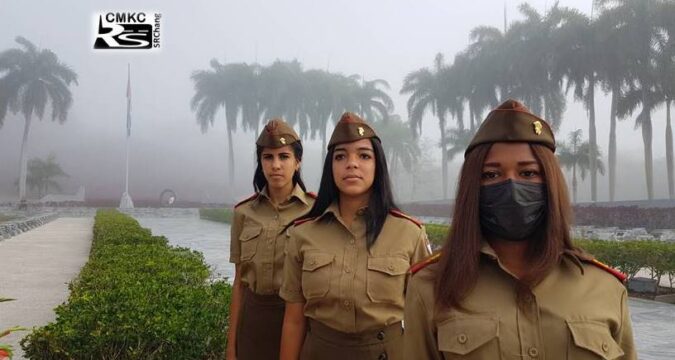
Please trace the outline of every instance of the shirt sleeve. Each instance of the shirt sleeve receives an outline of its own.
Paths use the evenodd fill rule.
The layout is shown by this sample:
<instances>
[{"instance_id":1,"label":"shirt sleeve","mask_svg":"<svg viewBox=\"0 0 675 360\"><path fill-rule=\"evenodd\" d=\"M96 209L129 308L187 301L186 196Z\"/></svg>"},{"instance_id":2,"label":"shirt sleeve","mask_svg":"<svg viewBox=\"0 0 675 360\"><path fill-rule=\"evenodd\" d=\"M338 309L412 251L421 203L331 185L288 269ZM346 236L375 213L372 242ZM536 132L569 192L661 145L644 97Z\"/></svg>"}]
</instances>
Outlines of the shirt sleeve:
<instances>
[{"instance_id":1,"label":"shirt sleeve","mask_svg":"<svg viewBox=\"0 0 675 360\"><path fill-rule=\"evenodd\" d=\"M441 360L442 356L437 349L433 321L430 316L431 315L417 287L419 282L413 279L409 283L406 293L406 301L404 311L404 359L416 359Z\"/></svg>"},{"instance_id":2,"label":"shirt sleeve","mask_svg":"<svg viewBox=\"0 0 675 360\"><path fill-rule=\"evenodd\" d=\"M239 240L243 226L244 216L243 214L235 209L233 210L234 214L230 229L230 263L238 264L240 262L241 248L241 244Z\"/></svg>"},{"instance_id":3,"label":"shirt sleeve","mask_svg":"<svg viewBox=\"0 0 675 360\"><path fill-rule=\"evenodd\" d=\"M615 339L625 354L619 359L624 360L637 360L637 355L634 342L631 320L628 308L627 299L627 292L624 288L621 301L621 317L622 321L621 326L618 332L615 336Z\"/></svg>"},{"instance_id":4,"label":"shirt sleeve","mask_svg":"<svg viewBox=\"0 0 675 360\"><path fill-rule=\"evenodd\" d=\"M289 238L286 246L282 284L280 290L279 294L286 302L295 303L301 303L306 301L302 293L301 281L302 279L302 264L303 260L298 250L297 239L294 235L294 227L289 228Z\"/></svg>"}]
</instances>

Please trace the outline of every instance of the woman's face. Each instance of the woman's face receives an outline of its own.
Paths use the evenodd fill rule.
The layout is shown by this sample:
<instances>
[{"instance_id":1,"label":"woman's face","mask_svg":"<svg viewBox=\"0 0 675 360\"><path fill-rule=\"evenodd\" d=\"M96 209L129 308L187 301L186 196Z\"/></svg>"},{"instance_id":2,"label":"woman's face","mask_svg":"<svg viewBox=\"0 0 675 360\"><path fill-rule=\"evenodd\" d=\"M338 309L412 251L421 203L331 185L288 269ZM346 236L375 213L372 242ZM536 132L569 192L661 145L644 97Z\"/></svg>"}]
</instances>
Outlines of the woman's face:
<instances>
[{"instance_id":1,"label":"woman's face","mask_svg":"<svg viewBox=\"0 0 675 360\"><path fill-rule=\"evenodd\" d=\"M511 143L499 142L493 144L490 149L483 164L481 180L481 185L489 185L505 181L510 179L516 181L527 181L537 183L545 183L540 164L535 157L528 143Z\"/></svg>"},{"instance_id":2,"label":"woman's face","mask_svg":"<svg viewBox=\"0 0 675 360\"><path fill-rule=\"evenodd\" d=\"M376 167L374 150L370 139L364 139L353 142L337 145L334 151L332 161L332 168L334 181L341 194L354 197L360 196L369 193L374 181Z\"/></svg>"},{"instance_id":3,"label":"woman's face","mask_svg":"<svg viewBox=\"0 0 675 360\"><path fill-rule=\"evenodd\" d=\"M261 156L261 162L264 175L267 181L268 188L273 189L283 189L289 186L292 186L292 180L294 172L300 168L300 163L295 156L292 147L289 145L278 148L272 148L264 147Z\"/></svg>"}]
</instances>

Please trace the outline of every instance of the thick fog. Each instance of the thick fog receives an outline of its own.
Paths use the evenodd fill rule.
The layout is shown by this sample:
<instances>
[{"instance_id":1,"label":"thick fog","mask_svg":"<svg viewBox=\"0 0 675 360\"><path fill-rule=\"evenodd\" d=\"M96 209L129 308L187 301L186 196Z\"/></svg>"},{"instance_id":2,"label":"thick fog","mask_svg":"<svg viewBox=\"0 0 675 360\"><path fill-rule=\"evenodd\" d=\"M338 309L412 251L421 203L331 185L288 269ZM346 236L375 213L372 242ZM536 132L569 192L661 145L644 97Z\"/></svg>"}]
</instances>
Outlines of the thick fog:
<instances>
[{"instance_id":1,"label":"thick fog","mask_svg":"<svg viewBox=\"0 0 675 360\"><path fill-rule=\"evenodd\" d=\"M448 62L468 45L470 29L483 24L503 28L505 13L508 22L519 19L518 1L488 0L469 2L416 0L406 1L150 1L68 1L0 1L0 51L20 46L13 39L21 35L41 48L51 49L78 74L79 85L71 87L73 103L65 123L52 122L49 110L41 121L34 119L28 142L28 158L45 157L52 153L69 177L60 180L66 193L74 193L80 185L85 186L88 199L119 199L124 187L127 64L131 64L132 110L130 177L130 195L135 199L156 199L164 188L174 189L181 201L232 202L251 193L256 133L238 130L233 137L236 161L235 186L229 187L227 169L227 139L224 109L217 113L214 125L203 134L189 103L195 91L190 76L195 70L207 70L211 59L269 65L276 60L299 60L305 70L318 69L388 81L392 88L387 91L396 104L394 112L407 121L406 96L399 94L405 75L423 67L431 67L436 53L443 53ZM130 50L93 50L97 14L108 11L161 13L162 46L158 51ZM633 128L636 114L618 123L617 200L646 199L641 132ZM424 173L413 194L410 175L393 178L401 201L440 199L441 193L438 119L427 112L422 134ZM0 130L0 202L16 201L20 151L24 120L23 115L8 113ZM665 111L661 107L653 113L654 185L656 199L668 197L665 163ZM565 141L569 132L580 127L588 135L588 119L582 104L570 96L557 137ZM321 166L321 141L306 139L303 172L310 189L317 189ZM607 164L610 98L598 90L596 102L598 143ZM560 6L570 6L590 15L592 0L560 0ZM598 200L608 200L607 177L598 177ZM589 178L579 184L579 201L590 200ZM450 163L451 195L462 156ZM527 2L543 13L554 1L533 0Z\"/></svg>"}]
</instances>

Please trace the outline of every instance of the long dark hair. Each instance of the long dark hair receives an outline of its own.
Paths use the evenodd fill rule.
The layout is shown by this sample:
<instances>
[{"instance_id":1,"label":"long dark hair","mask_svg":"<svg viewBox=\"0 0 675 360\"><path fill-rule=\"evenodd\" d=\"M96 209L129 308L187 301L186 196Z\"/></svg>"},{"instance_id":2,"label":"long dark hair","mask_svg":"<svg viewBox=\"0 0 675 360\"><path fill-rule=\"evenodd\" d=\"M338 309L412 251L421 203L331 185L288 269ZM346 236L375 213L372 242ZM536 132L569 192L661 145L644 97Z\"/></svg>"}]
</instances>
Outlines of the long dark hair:
<instances>
[{"instance_id":1,"label":"long dark hair","mask_svg":"<svg viewBox=\"0 0 675 360\"><path fill-rule=\"evenodd\" d=\"M374 181L371 190L366 213L366 227L367 247L370 248L374 243L382 229L387 216L390 210L397 210L398 208L395 204L385 154L379 139L371 138L370 140L373 148L376 166ZM332 164L335 146L329 148L324 161L323 170L318 194L313 206L307 213L295 220L311 219L320 216L330 206L332 202L339 198L339 190L336 185L333 177Z\"/></svg>"},{"instance_id":2,"label":"long dark hair","mask_svg":"<svg viewBox=\"0 0 675 360\"><path fill-rule=\"evenodd\" d=\"M257 193L261 192L263 188L267 185L267 181L264 175L262 167L261 158L264 147L260 146L256 146L256 152L257 166L254 173L253 182L254 191ZM290 145L292 147L293 151L295 157L298 162L302 161L303 149L302 145L300 141L296 141ZM306 188L301 176L301 170L300 168L294 172L292 179L294 187L297 183L301 188L302 190L306 192Z\"/></svg>"},{"instance_id":3,"label":"long dark hair","mask_svg":"<svg viewBox=\"0 0 675 360\"><path fill-rule=\"evenodd\" d=\"M483 164L492 144L483 144L477 146L467 155L460 174L450 233L443 247L435 282L435 299L440 308L447 309L453 308L471 311L460 304L476 284L479 275L481 242L483 238L481 231L479 216L479 206L481 179ZM579 254L583 253L572 244L569 232L569 228L572 221L572 213L566 184L557 159L550 149L542 145L530 144L530 148L541 167L547 187L547 216L538 236L533 237L528 246L529 269L527 274L519 280L516 286L518 305L524 306L530 289L545 277L549 270L560 261L560 257L565 250Z\"/></svg>"}]
</instances>

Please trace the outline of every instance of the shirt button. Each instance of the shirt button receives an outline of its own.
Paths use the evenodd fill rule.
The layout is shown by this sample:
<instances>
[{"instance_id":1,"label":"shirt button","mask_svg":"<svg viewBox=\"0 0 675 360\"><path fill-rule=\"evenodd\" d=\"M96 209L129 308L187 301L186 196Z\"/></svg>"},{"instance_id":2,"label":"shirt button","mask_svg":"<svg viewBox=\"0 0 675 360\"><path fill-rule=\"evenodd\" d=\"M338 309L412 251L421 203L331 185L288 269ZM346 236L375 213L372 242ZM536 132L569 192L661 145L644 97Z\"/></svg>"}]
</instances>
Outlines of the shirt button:
<instances>
[{"instance_id":1,"label":"shirt button","mask_svg":"<svg viewBox=\"0 0 675 360\"><path fill-rule=\"evenodd\" d=\"M345 300L343 303L343 304L345 307L349 307L350 306L350 302L349 300Z\"/></svg>"},{"instance_id":2,"label":"shirt button","mask_svg":"<svg viewBox=\"0 0 675 360\"><path fill-rule=\"evenodd\" d=\"M315 265L316 264L316 260L311 260L310 263L310 265Z\"/></svg>"},{"instance_id":3,"label":"shirt button","mask_svg":"<svg viewBox=\"0 0 675 360\"><path fill-rule=\"evenodd\" d=\"M609 348L609 347L608 343L603 343L602 345L602 349L604 352L608 352Z\"/></svg>"},{"instance_id":4,"label":"shirt button","mask_svg":"<svg viewBox=\"0 0 675 360\"><path fill-rule=\"evenodd\" d=\"M352 239L348 242L352 245L356 242L354 241L356 240Z\"/></svg>"},{"instance_id":5,"label":"shirt button","mask_svg":"<svg viewBox=\"0 0 675 360\"><path fill-rule=\"evenodd\" d=\"M347 267L346 269L345 267L345 272L348 273L352 272L351 271L351 269Z\"/></svg>"},{"instance_id":6,"label":"shirt button","mask_svg":"<svg viewBox=\"0 0 675 360\"><path fill-rule=\"evenodd\" d=\"M467 342L468 338L465 334L460 334L457 338L457 339L460 344L465 344Z\"/></svg>"},{"instance_id":7,"label":"shirt button","mask_svg":"<svg viewBox=\"0 0 675 360\"><path fill-rule=\"evenodd\" d=\"M383 341L385 337L385 333L383 331L379 331L377 334L377 339Z\"/></svg>"},{"instance_id":8,"label":"shirt button","mask_svg":"<svg viewBox=\"0 0 675 360\"><path fill-rule=\"evenodd\" d=\"M388 358L387 354L385 353L387 352L385 352L381 353L378 357L378 360L387 360Z\"/></svg>"},{"instance_id":9,"label":"shirt button","mask_svg":"<svg viewBox=\"0 0 675 360\"><path fill-rule=\"evenodd\" d=\"M390 264L389 266L388 264L388 268L391 272L392 271L394 270L394 266Z\"/></svg>"},{"instance_id":10,"label":"shirt button","mask_svg":"<svg viewBox=\"0 0 675 360\"><path fill-rule=\"evenodd\" d=\"M536 347L532 347L528 350L528 354L532 357L534 358L538 356L538 349Z\"/></svg>"}]
</instances>

